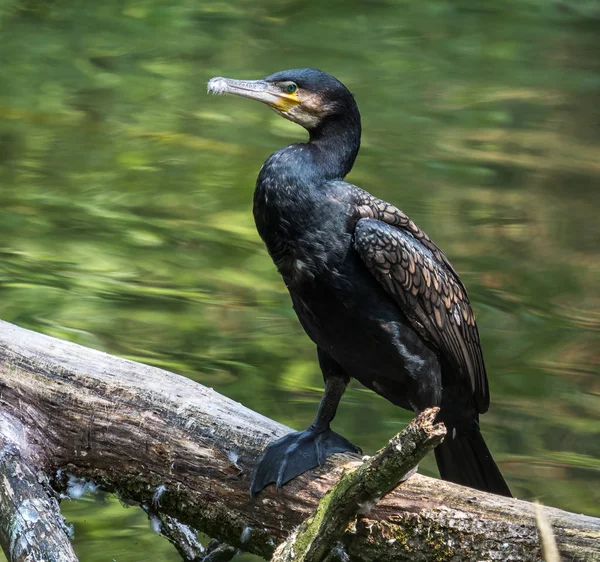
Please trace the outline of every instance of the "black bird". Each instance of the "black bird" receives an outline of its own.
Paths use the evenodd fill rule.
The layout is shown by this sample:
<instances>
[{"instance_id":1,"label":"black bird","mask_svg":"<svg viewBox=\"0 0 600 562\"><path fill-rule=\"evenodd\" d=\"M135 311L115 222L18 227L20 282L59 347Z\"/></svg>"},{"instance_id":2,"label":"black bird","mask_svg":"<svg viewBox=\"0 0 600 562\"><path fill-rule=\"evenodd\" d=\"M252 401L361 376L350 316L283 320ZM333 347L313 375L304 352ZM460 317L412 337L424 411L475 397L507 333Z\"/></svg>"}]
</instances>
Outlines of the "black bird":
<instances>
[{"instance_id":1,"label":"black bird","mask_svg":"<svg viewBox=\"0 0 600 562\"><path fill-rule=\"evenodd\" d=\"M251 495L273 482L278 487L321 463L332 453L361 450L329 428L344 390L352 377L398 406L417 413L429 407L440 406L439 419L447 426L447 438L434 452L442 479L510 497L510 492L480 433L478 419L489 407L489 390L477 326L463 283L446 256L416 224L398 208L343 180L352 168L360 147L361 119L353 94L333 76L314 68L280 71L262 80L248 81L218 77L209 80L208 91L218 94L232 94L263 102L283 117L303 126L309 133L309 142L287 146L269 157L260 170L254 195L254 216L257 229L286 284L301 325L317 347L318 357L325 381L325 391L315 419L308 429L287 435L269 445L259 459L251 482Z\"/></svg>"}]
</instances>

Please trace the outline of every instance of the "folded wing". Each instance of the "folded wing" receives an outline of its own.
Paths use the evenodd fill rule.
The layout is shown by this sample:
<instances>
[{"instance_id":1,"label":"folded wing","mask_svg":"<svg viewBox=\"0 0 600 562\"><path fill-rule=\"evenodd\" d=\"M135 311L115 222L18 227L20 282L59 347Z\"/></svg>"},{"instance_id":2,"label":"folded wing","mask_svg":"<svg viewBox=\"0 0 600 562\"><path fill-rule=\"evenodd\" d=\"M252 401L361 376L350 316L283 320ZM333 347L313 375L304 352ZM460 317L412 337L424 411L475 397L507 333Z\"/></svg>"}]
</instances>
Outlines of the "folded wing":
<instances>
[{"instance_id":1,"label":"folded wing","mask_svg":"<svg viewBox=\"0 0 600 562\"><path fill-rule=\"evenodd\" d=\"M354 246L369 270L397 303L421 336L436 345L452 369L452 374L471 386L478 413L484 413L489 408L489 393L486 373L481 350L478 330L465 288L445 255L402 211L356 188L359 214L362 218L356 224Z\"/></svg>"}]
</instances>

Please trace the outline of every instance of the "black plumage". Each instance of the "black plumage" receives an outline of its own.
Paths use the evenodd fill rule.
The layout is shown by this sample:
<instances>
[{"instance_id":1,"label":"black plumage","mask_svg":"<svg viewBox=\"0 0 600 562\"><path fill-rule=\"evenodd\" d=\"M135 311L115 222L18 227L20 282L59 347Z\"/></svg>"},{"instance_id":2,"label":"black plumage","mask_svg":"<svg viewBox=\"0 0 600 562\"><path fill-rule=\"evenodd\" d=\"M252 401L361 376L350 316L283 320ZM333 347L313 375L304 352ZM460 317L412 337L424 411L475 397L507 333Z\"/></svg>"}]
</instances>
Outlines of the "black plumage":
<instances>
[{"instance_id":1,"label":"black plumage","mask_svg":"<svg viewBox=\"0 0 600 562\"><path fill-rule=\"evenodd\" d=\"M314 68L279 72L262 80L248 82L215 77L209 83L210 92L229 93L261 101L286 118L307 128L310 141L285 147L269 157L259 173L254 198L255 224L291 295L293 306L304 329L316 345L326 387L316 418L308 430L292 433L269 445L257 463L251 487L252 494L273 482L279 486L323 461L331 453L359 449L329 428L349 378L354 378L398 406L417 412L432 406L440 406L439 419L447 425L448 437L436 450L436 458L442 478L476 488L509 496L510 492L479 431L478 417L489 408L489 391L477 327L464 285L446 256L413 221L399 209L342 180L353 166L360 144L361 127L359 111L352 95L336 78Z\"/></svg>"}]
</instances>

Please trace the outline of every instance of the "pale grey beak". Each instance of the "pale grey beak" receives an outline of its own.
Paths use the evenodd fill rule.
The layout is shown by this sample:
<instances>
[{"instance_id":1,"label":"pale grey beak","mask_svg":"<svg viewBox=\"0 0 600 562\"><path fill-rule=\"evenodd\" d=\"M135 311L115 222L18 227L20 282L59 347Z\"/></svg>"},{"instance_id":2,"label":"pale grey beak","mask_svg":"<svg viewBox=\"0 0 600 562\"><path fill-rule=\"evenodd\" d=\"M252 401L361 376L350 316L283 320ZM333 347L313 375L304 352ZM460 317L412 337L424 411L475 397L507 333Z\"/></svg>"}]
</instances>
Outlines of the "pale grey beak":
<instances>
[{"instance_id":1,"label":"pale grey beak","mask_svg":"<svg viewBox=\"0 0 600 562\"><path fill-rule=\"evenodd\" d=\"M272 106L279 102L281 95L273 89L272 85L263 80L257 80L251 81L231 79L222 77L216 77L211 79L208 83L207 91L216 95L231 94L259 101Z\"/></svg>"},{"instance_id":2,"label":"pale grey beak","mask_svg":"<svg viewBox=\"0 0 600 562\"><path fill-rule=\"evenodd\" d=\"M219 95L224 94L231 94L262 102L266 104L281 115L291 120L290 111L301 103L297 93L298 92L290 93L283 92L276 84L261 80L250 81L230 79L221 77L214 77L208 83L208 92Z\"/></svg>"}]
</instances>

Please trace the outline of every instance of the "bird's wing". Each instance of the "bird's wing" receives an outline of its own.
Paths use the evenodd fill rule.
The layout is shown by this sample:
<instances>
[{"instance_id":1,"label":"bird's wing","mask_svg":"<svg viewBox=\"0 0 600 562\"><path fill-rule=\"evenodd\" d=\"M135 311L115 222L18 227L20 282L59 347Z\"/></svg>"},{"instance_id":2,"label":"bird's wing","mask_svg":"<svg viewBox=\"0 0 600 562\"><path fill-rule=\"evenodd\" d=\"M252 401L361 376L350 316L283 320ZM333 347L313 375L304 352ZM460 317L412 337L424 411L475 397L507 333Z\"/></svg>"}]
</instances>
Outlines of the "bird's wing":
<instances>
[{"instance_id":1,"label":"bird's wing","mask_svg":"<svg viewBox=\"0 0 600 562\"><path fill-rule=\"evenodd\" d=\"M452 367L470 383L478 411L483 414L489 407L489 390L476 322L466 291L456 272L446 257L421 229L401 211L389 204L355 187L360 218L355 227L354 246L369 270L386 290L396 301L416 329L422 336L436 345Z\"/></svg>"},{"instance_id":2,"label":"bird's wing","mask_svg":"<svg viewBox=\"0 0 600 562\"><path fill-rule=\"evenodd\" d=\"M455 279L466 295L466 290L454 268L446 256L436 244L431 240L427 234L423 231L402 211L396 207L384 201L357 187L352 185L353 194L360 218L374 218L408 232L426 248L431 251L435 258L446 266L453 275Z\"/></svg>"}]
</instances>

